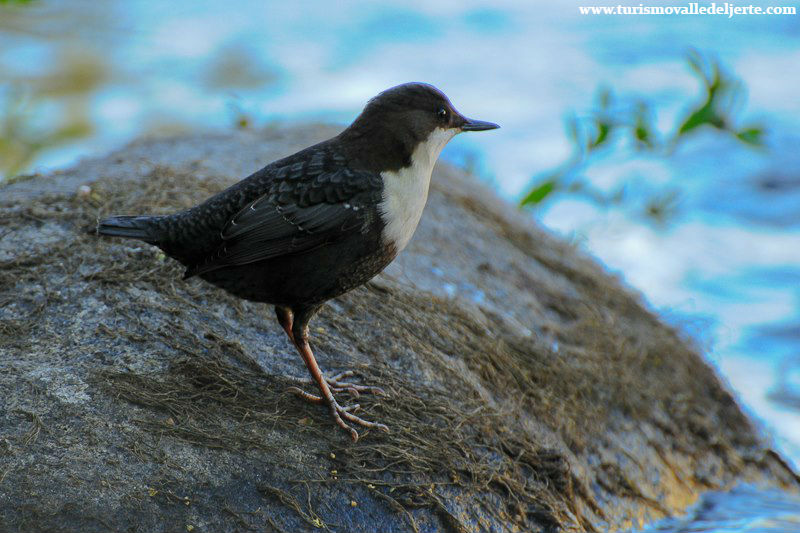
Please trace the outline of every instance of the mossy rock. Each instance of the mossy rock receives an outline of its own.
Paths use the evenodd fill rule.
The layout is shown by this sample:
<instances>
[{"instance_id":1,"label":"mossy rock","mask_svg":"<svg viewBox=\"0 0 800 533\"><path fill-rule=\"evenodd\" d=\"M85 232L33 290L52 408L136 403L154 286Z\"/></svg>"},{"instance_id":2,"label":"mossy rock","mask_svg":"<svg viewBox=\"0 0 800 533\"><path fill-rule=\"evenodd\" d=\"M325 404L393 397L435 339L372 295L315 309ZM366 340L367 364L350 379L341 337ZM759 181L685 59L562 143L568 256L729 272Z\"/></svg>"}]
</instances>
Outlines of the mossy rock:
<instances>
[{"instance_id":1,"label":"mossy rock","mask_svg":"<svg viewBox=\"0 0 800 533\"><path fill-rule=\"evenodd\" d=\"M107 157L83 162L67 171L21 179L0 188L0 436L0 531L17 531L590 531L624 528L682 510L703 491L748 481L797 490L798 478L764 442L698 351L680 332L662 323L630 289L572 246L554 238L464 173L439 164L423 221L410 246L390 268L371 283L329 303L311 325L312 342L324 372L354 369L361 381L386 389L387 396L358 398L366 418L387 423L391 433L365 431L355 444L332 423L325 409L304 403L286 391L306 371L267 306L241 301L196 279L181 281L181 267L147 244L93 236L96 219L106 214L162 213L193 205L271 160L332 134L329 126L304 127L141 141Z\"/></svg>"}]
</instances>

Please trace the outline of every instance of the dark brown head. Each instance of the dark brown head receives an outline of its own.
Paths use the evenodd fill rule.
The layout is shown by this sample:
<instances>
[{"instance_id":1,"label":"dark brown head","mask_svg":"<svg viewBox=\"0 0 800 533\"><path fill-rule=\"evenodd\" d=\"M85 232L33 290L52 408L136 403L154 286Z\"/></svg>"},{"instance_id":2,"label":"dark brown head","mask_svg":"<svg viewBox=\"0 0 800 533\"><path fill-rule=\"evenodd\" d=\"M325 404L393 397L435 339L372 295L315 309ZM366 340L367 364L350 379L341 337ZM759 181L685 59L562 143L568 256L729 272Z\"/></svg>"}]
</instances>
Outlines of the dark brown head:
<instances>
[{"instance_id":1,"label":"dark brown head","mask_svg":"<svg viewBox=\"0 0 800 533\"><path fill-rule=\"evenodd\" d=\"M479 131L499 128L496 124L466 118L457 111L446 96L434 86L423 83L407 83L385 90L370 100L362 112L343 134L341 138L361 143L367 143L370 147L369 154L362 155L359 159L366 159L367 166L379 171L406 167L411 164L411 156L420 146L425 145L434 162L440 151L451 138L462 131Z\"/></svg>"}]
</instances>

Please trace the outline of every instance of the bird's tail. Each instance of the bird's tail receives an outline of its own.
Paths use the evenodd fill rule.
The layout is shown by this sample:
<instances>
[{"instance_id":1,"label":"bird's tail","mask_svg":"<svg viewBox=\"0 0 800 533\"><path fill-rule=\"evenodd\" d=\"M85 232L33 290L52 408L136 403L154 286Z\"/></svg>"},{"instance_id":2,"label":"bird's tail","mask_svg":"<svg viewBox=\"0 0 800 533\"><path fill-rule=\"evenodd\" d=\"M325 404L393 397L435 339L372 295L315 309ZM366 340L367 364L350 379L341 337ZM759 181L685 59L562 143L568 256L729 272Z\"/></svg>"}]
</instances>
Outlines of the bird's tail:
<instances>
[{"instance_id":1,"label":"bird's tail","mask_svg":"<svg viewBox=\"0 0 800 533\"><path fill-rule=\"evenodd\" d=\"M97 226L97 233L104 235L137 239L152 243L158 242L158 226L154 223L158 216L113 216L100 221Z\"/></svg>"}]
</instances>

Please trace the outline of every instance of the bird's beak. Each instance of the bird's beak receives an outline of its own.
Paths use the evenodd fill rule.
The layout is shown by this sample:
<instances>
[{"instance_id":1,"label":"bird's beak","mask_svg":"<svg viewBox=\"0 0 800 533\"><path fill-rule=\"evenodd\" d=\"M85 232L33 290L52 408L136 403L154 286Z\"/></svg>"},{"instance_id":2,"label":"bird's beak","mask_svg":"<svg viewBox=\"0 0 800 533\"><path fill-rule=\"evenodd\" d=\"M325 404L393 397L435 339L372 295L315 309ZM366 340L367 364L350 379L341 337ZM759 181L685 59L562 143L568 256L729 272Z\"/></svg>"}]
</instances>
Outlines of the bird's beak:
<instances>
[{"instance_id":1,"label":"bird's beak","mask_svg":"<svg viewBox=\"0 0 800 533\"><path fill-rule=\"evenodd\" d=\"M482 131L496 129L500 127L500 126L494 123L483 121L471 119L464 117L465 122L461 127L461 131Z\"/></svg>"}]
</instances>

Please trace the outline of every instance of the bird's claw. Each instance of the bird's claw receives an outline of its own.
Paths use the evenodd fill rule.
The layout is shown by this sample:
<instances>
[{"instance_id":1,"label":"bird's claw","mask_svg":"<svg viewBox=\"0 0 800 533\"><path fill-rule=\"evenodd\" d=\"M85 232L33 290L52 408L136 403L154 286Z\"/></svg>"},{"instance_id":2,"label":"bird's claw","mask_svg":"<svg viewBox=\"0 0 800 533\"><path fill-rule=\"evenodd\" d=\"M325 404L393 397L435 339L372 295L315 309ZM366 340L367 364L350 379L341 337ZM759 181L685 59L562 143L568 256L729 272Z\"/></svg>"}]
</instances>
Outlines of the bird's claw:
<instances>
[{"instance_id":1,"label":"bird's claw","mask_svg":"<svg viewBox=\"0 0 800 533\"><path fill-rule=\"evenodd\" d=\"M386 392L382 388L373 386L355 384L348 382L343 382L342 380L356 375L354 371L350 370L339 373L330 378L325 378L325 381L332 392L337 393L345 392L357 399L363 394L373 394L385 396ZM290 391L314 403L325 403L321 398L315 395L304 392L297 387L290 387ZM300 383L314 383L310 380L300 378L291 378Z\"/></svg>"},{"instance_id":2,"label":"bird's claw","mask_svg":"<svg viewBox=\"0 0 800 533\"><path fill-rule=\"evenodd\" d=\"M332 415L337 424L344 430L349 432L354 442L358 440L359 435L357 431L345 422L345 420L362 426L368 428L378 429L385 432L389 432L389 427L381 423L371 422L354 415L351 411L355 411L359 409L361 405L357 404L352 406L344 407L340 406L333 397L330 406Z\"/></svg>"},{"instance_id":3,"label":"bird's claw","mask_svg":"<svg viewBox=\"0 0 800 533\"><path fill-rule=\"evenodd\" d=\"M342 382L341 380L355 375L355 371L348 370L326 379L327 384L333 392L347 392L356 398L359 398L361 393L381 395L386 395L385 391L378 387L354 384L347 382Z\"/></svg>"},{"instance_id":4,"label":"bird's claw","mask_svg":"<svg viewBox=\"0 0 800 533\"><path fill-rule=\"evenodd\" d=\"M287 391L311 403L320 404L326 403L322 397L309 393L297 387L292 386L287 389Z\"/></svg>"},{"instance_id":5,"label":"bird's claw","mask_svg":"<svg viewBox=\"0 0 800 533\"><path fill-rule=\"evenodd\" d=\"M358 385L340 382L340 380L354 375L353 371L347 371L325 380L331 392L330 399L307 392L297 387L290 387L288 391L311 403L329 405L333 418L340 427L349 433L354 442L358 440L358 432L346 422L350 422L368 428L378 429L382 431L389 432L388 426L378 423L365 420L353 414L361 408L360 403L344 407L339 404L333 396L333 392L341 392L346 391L358 399L360 392L386 395L382 388Z\"/></svg>"}]
</instances>

